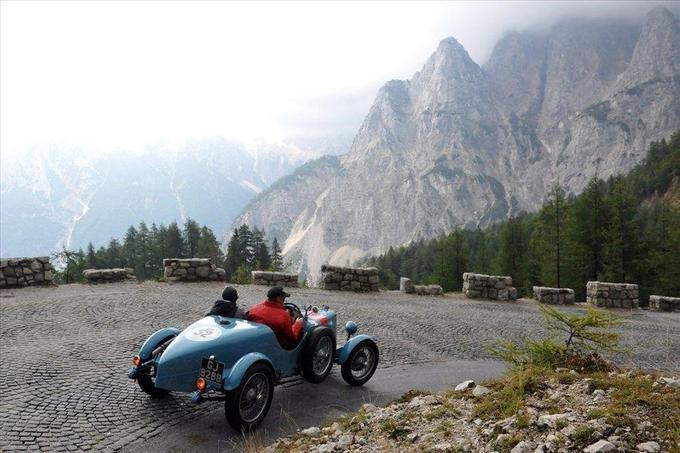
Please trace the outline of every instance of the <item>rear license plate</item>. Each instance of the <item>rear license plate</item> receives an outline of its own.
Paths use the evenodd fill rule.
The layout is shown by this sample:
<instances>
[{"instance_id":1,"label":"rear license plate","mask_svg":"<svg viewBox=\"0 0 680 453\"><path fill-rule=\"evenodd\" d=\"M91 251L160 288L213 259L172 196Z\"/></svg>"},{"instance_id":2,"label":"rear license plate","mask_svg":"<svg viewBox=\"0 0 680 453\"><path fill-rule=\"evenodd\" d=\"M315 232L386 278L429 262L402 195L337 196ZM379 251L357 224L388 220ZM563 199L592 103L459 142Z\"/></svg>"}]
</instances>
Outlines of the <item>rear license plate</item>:
<instances>
[{"instance_id":1,"label":"rear license plate","mask_svg":"<svg viewBox=\"0 0 680 453\"><path fill-rule=\"evenodd\" d=\"M199 376L203 378L207 381L221 387L222 383L224 368L224 363L216 361L217 360L203 357L202 360Z\"/></svg>"}]
</instances>

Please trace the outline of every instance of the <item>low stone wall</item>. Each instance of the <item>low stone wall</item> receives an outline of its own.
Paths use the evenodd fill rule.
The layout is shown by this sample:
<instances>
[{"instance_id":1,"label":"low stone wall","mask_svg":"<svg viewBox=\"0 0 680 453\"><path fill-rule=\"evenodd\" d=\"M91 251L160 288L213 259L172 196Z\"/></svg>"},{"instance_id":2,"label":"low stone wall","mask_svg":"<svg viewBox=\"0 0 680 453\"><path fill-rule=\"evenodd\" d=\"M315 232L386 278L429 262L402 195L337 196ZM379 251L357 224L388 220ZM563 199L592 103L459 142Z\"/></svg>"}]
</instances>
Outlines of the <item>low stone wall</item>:
<instances>
[{"instance_id":1,"label":"low stone wall","mask_svg":"<svg viewBox=\"0 0 680 453\"><path fill-rule=\"evenodd\" d=\"M296 288L299 287L299 274L277 272L259 271L251 271L252 280L252 284L258 285L275 286L292 287Z\"/></svg>"},{"instance_id":2,"label":"low stone wall","mask_svg":"<svg viewBox=\"0 0 680 453\"><path fill-rule=\"evenodd\" d=\"M27 286L29 285L52 284L54 277L53 269L49 261L49 257L28 257L0 259L0 288Z\"/></svg>"},{"instance_id":3,"label":"low stone wall","mask_svg":"<svg viewBox=\"0 0 680 453\"><path fill-rule=\"evenodd\" d=\"M463 273L463 291L467 298L485 298L504 301L517 299L517 290L512 285L512 278L508 276L494 276L482 274Z\"/></svg>"},{"instance_id":4,"label":"low stone wall","mask_svg":"<svg viewBox=\"0 0 680 453\"><path fill-rule=\"evenodd\" d=\"M609 308L613 307L622 308L637 308L639 305L639 292L638 285L634 284L601 282L597 281L588 281L586 287L586 298L587 302L598 307L604 307Z\"/></svg>"},{"instance_id":5,"label":"low stone wall","mask_svg":"<svg viewBox=\"0 0 680 453\"><path fill-rule=\"evenodd\" d=\"M563 305L568 304L575 304L574 289L564 288L559 288L535 286L533 288L533 293L534 299L542 303Z\"/></svg>"},{"instance_id":6,"label":"low stone wall","mask_svg":"<svg viewBox=\"0 0 680 453\"><path fill-rule=\"evenodd\" d=\"M680 311L680 297L669 297L657 295L649 295L649 306L650 310L655 311L665 311L669 312L674 311Z\"/></svg>"},{"instance_id":7,"label":"low stone wall","mask_svg":"<svg viewBox=\"0 0 680 453\"><path fill-rule=\"evenodd\" d=\"M131 268L114 268L112 269L88 269L83 271L83 276L87 283L95 284L100 283L107 283L135 279L134 270Z\"/></svg>"},{"instance_id":8,"label":"low stone wall","mask_svg":"<svg viewBox=\"0 0 680 453\"><path fill-rule=\"evenodd\" d=\"M440 285L414 285L410 279L405 277L400 277L400 291L404 293L410 294L425 295L432 295L436 296L444 294L443 289Z\"/></svg>"},{"instance_id":9,"label":"low stone wall","mask_svg":"<svg viewBox=\"0 0 680 453\"><path fill-rule=\"evenodd\" d=\"M351 268L328 265L323 265L321 269L322 273L321 288L329 290L354 291L360 292L379 291L379 277L377 268Z\"/></svg>"},{"instance_id":10,"label":"low stone wall","mask_svg":"<svg viewBox=\"0 0 680 453\"><path fill-rule=\"evenodd\" d=\"M167 281L186 281L225 280L226 274L224 269L216 267L208 258L197 258L181 259L174 258L163 260L164 272L164 276Z\"/></svg>"},{"instance_id":11,"label":"low stone wall","mask_svg":"<svg viewBox=\"0 0 680 453\"><path fill-rule=\"evenodd\" d=\"M439 296L444 294L443 288L439 285L415 285L414 287L416 295L422 295Z\"/></svg>"}]
</instances>

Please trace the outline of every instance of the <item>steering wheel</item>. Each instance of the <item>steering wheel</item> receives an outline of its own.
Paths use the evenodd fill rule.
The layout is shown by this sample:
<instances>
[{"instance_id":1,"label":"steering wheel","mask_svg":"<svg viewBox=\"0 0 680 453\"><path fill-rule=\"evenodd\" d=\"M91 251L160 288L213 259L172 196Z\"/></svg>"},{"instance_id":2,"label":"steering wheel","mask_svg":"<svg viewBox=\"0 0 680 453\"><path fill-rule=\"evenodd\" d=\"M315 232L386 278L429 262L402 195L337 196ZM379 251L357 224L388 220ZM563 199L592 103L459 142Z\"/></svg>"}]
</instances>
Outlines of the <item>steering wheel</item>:
<instances>
[{"instance_id":1,"label":"steering wheel","mask_svg":"<svg viewBox=\"0 0 680 453\"><path fill-rule=\"evenodd\" d=\"M303 318L302 313L300 308L295 304L291 302L284 302L283 306L287 309L290 315L293 322L299 318Z\"/></svg>"}]
</instances>

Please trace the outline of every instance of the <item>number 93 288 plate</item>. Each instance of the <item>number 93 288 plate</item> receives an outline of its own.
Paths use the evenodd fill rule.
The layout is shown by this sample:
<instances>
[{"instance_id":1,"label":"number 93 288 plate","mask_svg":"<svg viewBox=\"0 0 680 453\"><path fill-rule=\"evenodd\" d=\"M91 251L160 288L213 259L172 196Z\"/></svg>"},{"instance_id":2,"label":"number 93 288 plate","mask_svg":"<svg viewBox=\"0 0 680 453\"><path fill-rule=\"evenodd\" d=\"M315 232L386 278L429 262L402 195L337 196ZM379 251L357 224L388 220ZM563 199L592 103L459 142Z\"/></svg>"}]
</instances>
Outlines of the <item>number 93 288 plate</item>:
<instances>
[{"instance_id":1,"label":"number 93 288 plate","mask_svg":"<svg viewBox=\"0 0 680 453\"><path fill-rule=\"evenodd\" d=\"M214 359L203 357L199 374L199 377L203 378L208 382L212 383L221 388L223 377L224 367L224 363L218 361Z\"/></svg>"}]
</instances>

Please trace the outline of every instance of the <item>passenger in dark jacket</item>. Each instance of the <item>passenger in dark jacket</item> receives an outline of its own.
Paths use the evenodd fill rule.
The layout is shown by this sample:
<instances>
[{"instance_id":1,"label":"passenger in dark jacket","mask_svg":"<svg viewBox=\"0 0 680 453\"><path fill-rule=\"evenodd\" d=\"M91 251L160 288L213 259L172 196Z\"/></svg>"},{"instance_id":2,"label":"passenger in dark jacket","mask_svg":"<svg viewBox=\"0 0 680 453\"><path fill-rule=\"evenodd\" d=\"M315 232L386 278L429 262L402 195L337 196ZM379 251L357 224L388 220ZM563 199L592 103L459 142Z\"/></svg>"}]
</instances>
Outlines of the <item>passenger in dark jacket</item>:
<instances>
[{"instance_id":1,"label":"passenger in dark jacket","mask_svg":"<svg viewBox=\"0 0 680 453\"><path fill-rule=\"evenodd\" d=\"M224 288L222 295L222 299L215 301L210 311L205 315L207 316L216 315L225 317L245 319L246 317L244 312L237 306L236 302L239 296L235 288L228 286Z\"/></svg>"}]
</instances>

